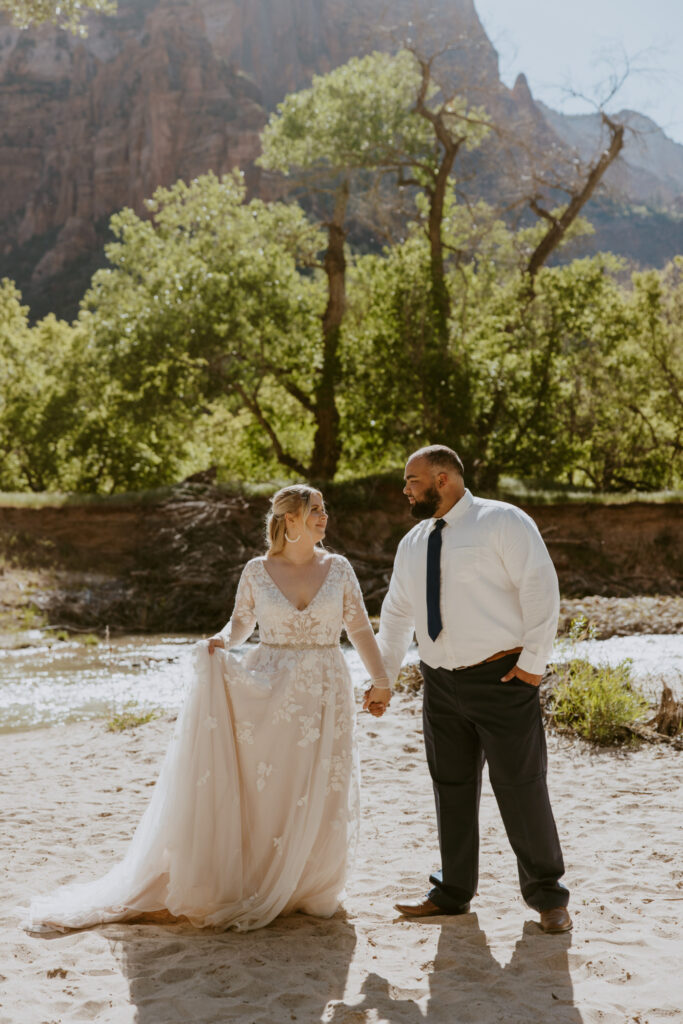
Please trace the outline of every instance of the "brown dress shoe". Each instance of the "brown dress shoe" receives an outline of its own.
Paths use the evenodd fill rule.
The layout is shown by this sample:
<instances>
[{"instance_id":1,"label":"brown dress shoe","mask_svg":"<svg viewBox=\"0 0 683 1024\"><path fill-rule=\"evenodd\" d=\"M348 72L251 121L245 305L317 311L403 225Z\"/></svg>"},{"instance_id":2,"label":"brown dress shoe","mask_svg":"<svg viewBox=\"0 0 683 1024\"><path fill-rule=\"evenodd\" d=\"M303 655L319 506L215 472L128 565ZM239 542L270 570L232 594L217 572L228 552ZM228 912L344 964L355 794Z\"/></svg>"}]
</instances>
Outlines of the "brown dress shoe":
<instances>
[{"instance_id":1,"label":"brown dress shoe","mask_svg":"<svg viewBox=\"0 0 683 1024\"><path fill-rule=\"evenodd\" d=\"M540 911L540 926L543 931L550 934L564 932L572 929L572 921L566 907L557 907L551 909Z\"/></svg>"},{"instance_id":2,"label":"brown dress shoe","mask_svg":"<svg viewBox=\"0 0 683 1024\"><path fill-rule=\"evenodd\" d=\"M449 915L467 913L469 910L469 904L457 911L451 911L445 910L431 901L427 896L424 899L402 903L397 903L394 905L396 910L406 917L423 917L441 915Z\"/></svg>"}]
</instances>

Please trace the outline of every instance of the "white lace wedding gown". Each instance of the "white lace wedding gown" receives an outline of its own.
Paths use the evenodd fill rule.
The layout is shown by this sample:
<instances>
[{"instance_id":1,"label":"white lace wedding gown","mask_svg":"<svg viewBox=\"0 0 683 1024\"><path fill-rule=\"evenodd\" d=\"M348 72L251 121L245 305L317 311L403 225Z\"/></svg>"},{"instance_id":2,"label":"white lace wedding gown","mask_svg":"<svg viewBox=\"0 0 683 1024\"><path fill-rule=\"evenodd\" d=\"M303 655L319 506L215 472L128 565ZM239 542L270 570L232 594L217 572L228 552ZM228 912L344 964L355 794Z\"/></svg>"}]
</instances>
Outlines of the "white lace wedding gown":
<instances>
[{"instance_id":1,"label":"white lace wedding gown","mask_svg":"<svg viewBox=\"0 0 683 1024\"><path fill-rule=\"evenodd\" d=\"M355 707L350 675L338 642L343 625L372 678L382 678L384 670L354 572L347 560L334 554L324 582L307 608L298 611L273 582L261 557L249 561L242 574L231 620L221 633L227 647L245 642L258 620L261 642L240 660L226 650L209 655L207 640L196 644L188 692L152 796L123 860L102 878L89 883L65 886L33 902L23 923L31 931L63 930L134 918L144 913L166 910L197 925L246 930L264 926L279 915L299 911L325 917L336 912L357 830L359 809L359 777L354 733Z\"/></svg>"}]
</instances>

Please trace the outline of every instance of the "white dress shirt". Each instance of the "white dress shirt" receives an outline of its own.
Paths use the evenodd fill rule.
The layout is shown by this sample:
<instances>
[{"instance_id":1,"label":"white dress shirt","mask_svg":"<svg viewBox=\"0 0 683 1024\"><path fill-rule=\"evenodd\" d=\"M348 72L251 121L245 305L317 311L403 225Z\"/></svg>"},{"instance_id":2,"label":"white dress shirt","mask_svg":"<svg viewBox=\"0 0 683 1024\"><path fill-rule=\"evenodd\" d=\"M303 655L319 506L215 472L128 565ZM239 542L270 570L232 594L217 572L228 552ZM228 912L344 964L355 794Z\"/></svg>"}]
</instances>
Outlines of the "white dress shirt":
<instances>
[{"instance_id":1,"label":"white dress shirt","mask_svg":"<svg viewBox=\"0 0 683 1024\"><path fill-rule=\"evenodd\" d=\"M443 516L441 563L441 610L443 629L434 642L427 633L426 576L427 542L436 520L429 519L417 524L399 543L389 589L382 606L378 642L390 680L394 682L415 631L421 659L431 667L452 669L478 664L495 653L522 646L517 664L523 671L542 675L550 656L559 614L559 589L555 569L535 522L522 510L508 503L475 497L466 489L463 497Z\"/></svg>"}]
</instances>

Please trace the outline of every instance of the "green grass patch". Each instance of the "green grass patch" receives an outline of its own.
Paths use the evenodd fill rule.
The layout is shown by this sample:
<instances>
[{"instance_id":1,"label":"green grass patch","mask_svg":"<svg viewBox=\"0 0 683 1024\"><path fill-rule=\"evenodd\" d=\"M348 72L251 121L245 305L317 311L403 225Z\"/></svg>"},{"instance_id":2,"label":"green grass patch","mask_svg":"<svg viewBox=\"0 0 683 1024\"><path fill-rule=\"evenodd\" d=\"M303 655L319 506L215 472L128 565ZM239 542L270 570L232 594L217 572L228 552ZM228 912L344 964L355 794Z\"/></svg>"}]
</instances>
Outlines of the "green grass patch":
<instances>
[{"instance_id":1,"label":"green grass patch","mask_svg":"<svg viewBox=\"0 0 683 1024\"><path fill-rule=\"evenodd\" d=\"M475 489L481 495L530 505L584 503L603 505L626 504L640 502L659 504L683 502L683 490L673 490L646 492L639 491L603 493L584 488L545 481L521 480L503 475L496 490L491 492ZM49 492L35 492L0 493L0 507L17 508L34 508L108 504L112 505L145 504L153 505L177 495L185 488L189 490L198 485L179 482L153 489L107 494ZM349 509L363 507L388 490L392 491L403 484L403 465L371 475L354 477L342 475L334 482L323 484L325 493L329 502L339 508ZM247 480L221 479L219 474L219 481L211 485L217 491L247 498L270 497L276 490L292 482L291 478L276 478L268 480Z\"/></svg>"},{"instance_id":2,"label":"green grass patch","mask_svg":"<svg viewBox=\"0 0 683 1024\"><path fill-rule=\"evenodd\" d=\"M174 495L179 485L172 486L168 485L154 489L108 494L102 494L79 492L0 492L0 507L36 509L47 507L55 508L71 506L103 505L154 504Z\"/></svg>"},{"instance_id":3,"label":"green grass patch","mask_svg":"<svg viewBox=\"0 0 683 1024\"><path fill-rule=\"evenodd\" d=\"M161 713L159 709L142 710L135 699L127 702L118 713L112 715L107 721L106 725L107 731L115 732L119 732L137 727L158 718Z\"/></svg>"},{"instance_id":4,"label":"green grass patch","mask_svg":"<svg viewBox=\"0 0 683 1024\"><path fill-rule=\"evenodd\" d=\"M0 507L15 508L30 508L59 507L67 503L68 496L57 492L0 492Z\"/></svg>"},{"instance_id":5,"label":"green grass patch","mask_svg":"<svg viewBox=\"0 0 683 1024\"><path fill-rule=\"evenodd\" d=\"M551 721L559 728L573 731L586 740L600 746L609 746L633 741L633 736L626 727L647 715L649 711L648 701L633 684L631 659L626 659L615 666L593 665L582 659L573 659L564 665L556 666L558 681L552 691L549 708Z\"/></svg>"},{"instance_id":6,"label":"green grass patch","mask_svg":"<svg viewBox=\"0 0 683 1024\"><path fill-rule=\"evenodd\" d=\"M24 630L39 629L44 627L47 623L47 619L44 613L36 607L32 605L28 605L20 610L18 618L18 630Z\"/></svg>"},{"instance_id":7,"label":"green grass patch","mask_svg":"<svg viewBox=\"0 0 683 1024\"><path fill-rule=\"evenodd\" d=\"M83 646L99 646L100 640L96 634L90 632L84 633L76 629L72 630L65 628L44 628L43 633L45 640L52 641L67 642L74 641Z\"/></svg>"},{"instance_id":8,"label":"green grass patch","mask_svg":"<svg viewBox=\"0 0 683 1024\"><path fill-rule=\"evenodd\" d=\"M496 493L481 493L481 496L496 498L518 504L543 505L570 504L623 505L633 503L672 504L683 502L683 490L678 489L654 491L635 491L601 492L585 488L542 481L524 481L511 477L501 476Z\"/></svg>"}]
</instances>

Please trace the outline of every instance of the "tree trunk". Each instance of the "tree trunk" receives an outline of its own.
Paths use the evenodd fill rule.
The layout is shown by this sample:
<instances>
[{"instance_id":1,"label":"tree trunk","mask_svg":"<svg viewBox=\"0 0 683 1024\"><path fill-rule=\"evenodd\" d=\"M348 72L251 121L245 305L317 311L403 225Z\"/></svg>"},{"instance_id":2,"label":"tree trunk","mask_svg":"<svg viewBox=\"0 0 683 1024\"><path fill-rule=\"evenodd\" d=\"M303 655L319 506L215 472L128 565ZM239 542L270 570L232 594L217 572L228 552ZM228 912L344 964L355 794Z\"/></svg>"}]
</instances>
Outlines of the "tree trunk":
<instances>
[{"instance_id":1,"label":"tree trunk","mask_svg":"<svg viewBox=\"0 0 683 1024\"><path fill-rule=\"evenodd\" d=\"M448 185L455 161L465 136L454 135L446 123L447 101L435 111L427 103L431 81L431 61L417 57L423 75L415 105L416 113L430 123L439 148L439 159L426 190L429 204L428 233L430 252L431 317L428 344L422 361L421 374L422 396L425 413L424 425L431 441L458 445L469 416L469 391L466 371L462 361L452 354L449 333L449 324L451 313L451 298L445 274L443 237L442 233L444 213Z\"/></svg>"},{"instance_id":2,"label":"tree trunk","mask_svg":"<svg viewBox=\"0 0 683 1024\"><path fill-rule=\"evenodd\" d=\"M323 348L323 362L315 392L315 409L316 431L309 473L312 479L327 481L334 479L341 453L341 444L339 434L339 414L336 404L336 388L339 377L339 346L342 322L346 306L345 280L346 264L344 249L346 233L343 226L349 195L349 181L345 178L337 192L333 218L328 224L328 245L324 260L324 267L328 282L328 300L322 320Z\"/></svg>"},{"instance_id":3,"label":"tree trunk","mask_svg":"<svg viewBox=\"0 0 683 1024\"><path fill-rule=\"evenodd\" d=\"M442 228L446 191L455 160L463 138L453 137L444 120L444 107L438 110L432 110L427 103L431 81L431 60L424 60L416 55L421 68L422 79L416 100L415 109L418 115L428 121L441 148L441 159L427 192L429 203L428 232L430 247L430 269L437 334L447 347L448 323L450 312L450 296L445 281L443 251Z\"/></svg>"},{"instance_id":4,"label":"tree trunk","mask_svg":"<svg viewBox=\"0 0 683 1024\"><path fill-rule=\"evenodd\" d=\"M458 150L458 145L452 144L444 147L443 157L436 176L433 188L429 192L429 210L428 229L430 248L430 266L434 308L436 316L436 330L440 341L447 347L448 331L448 324L451 308L449 292L445 280L442 231L445 198L448 182Z\"/></svg>"},{"instance_id":5,"label":"tree trunk","mask_svg":"<svg viewBox=\"0 0 683 1024\"><path fill-rule=\"evenodd\" d=\"M501 470L499 466L484 462L479 464L475 458L474 464L471 470L471 477L472 483L478 492L482 491L492 494L497 493Z\"/></svg>"},{"instance_id":6,"label":"tree trunk","mask_svg":"<svg viewBox=\"0 0 683 1024\"><path fill-rule=\"evenodd\" d=\"M442 146L441 160L432 186L427 193L429 201L428 231L430 250L431 318L428 342L422 365L422 382L425 423L432 442L442 442L463 450L469 430L471 396L466 361L455 347L456 339L451 337L451 297L446 276L443 240L443 219L448 184L461 142L450 139L445 131L439 136Z\"/></svg>"}]
</instances>

